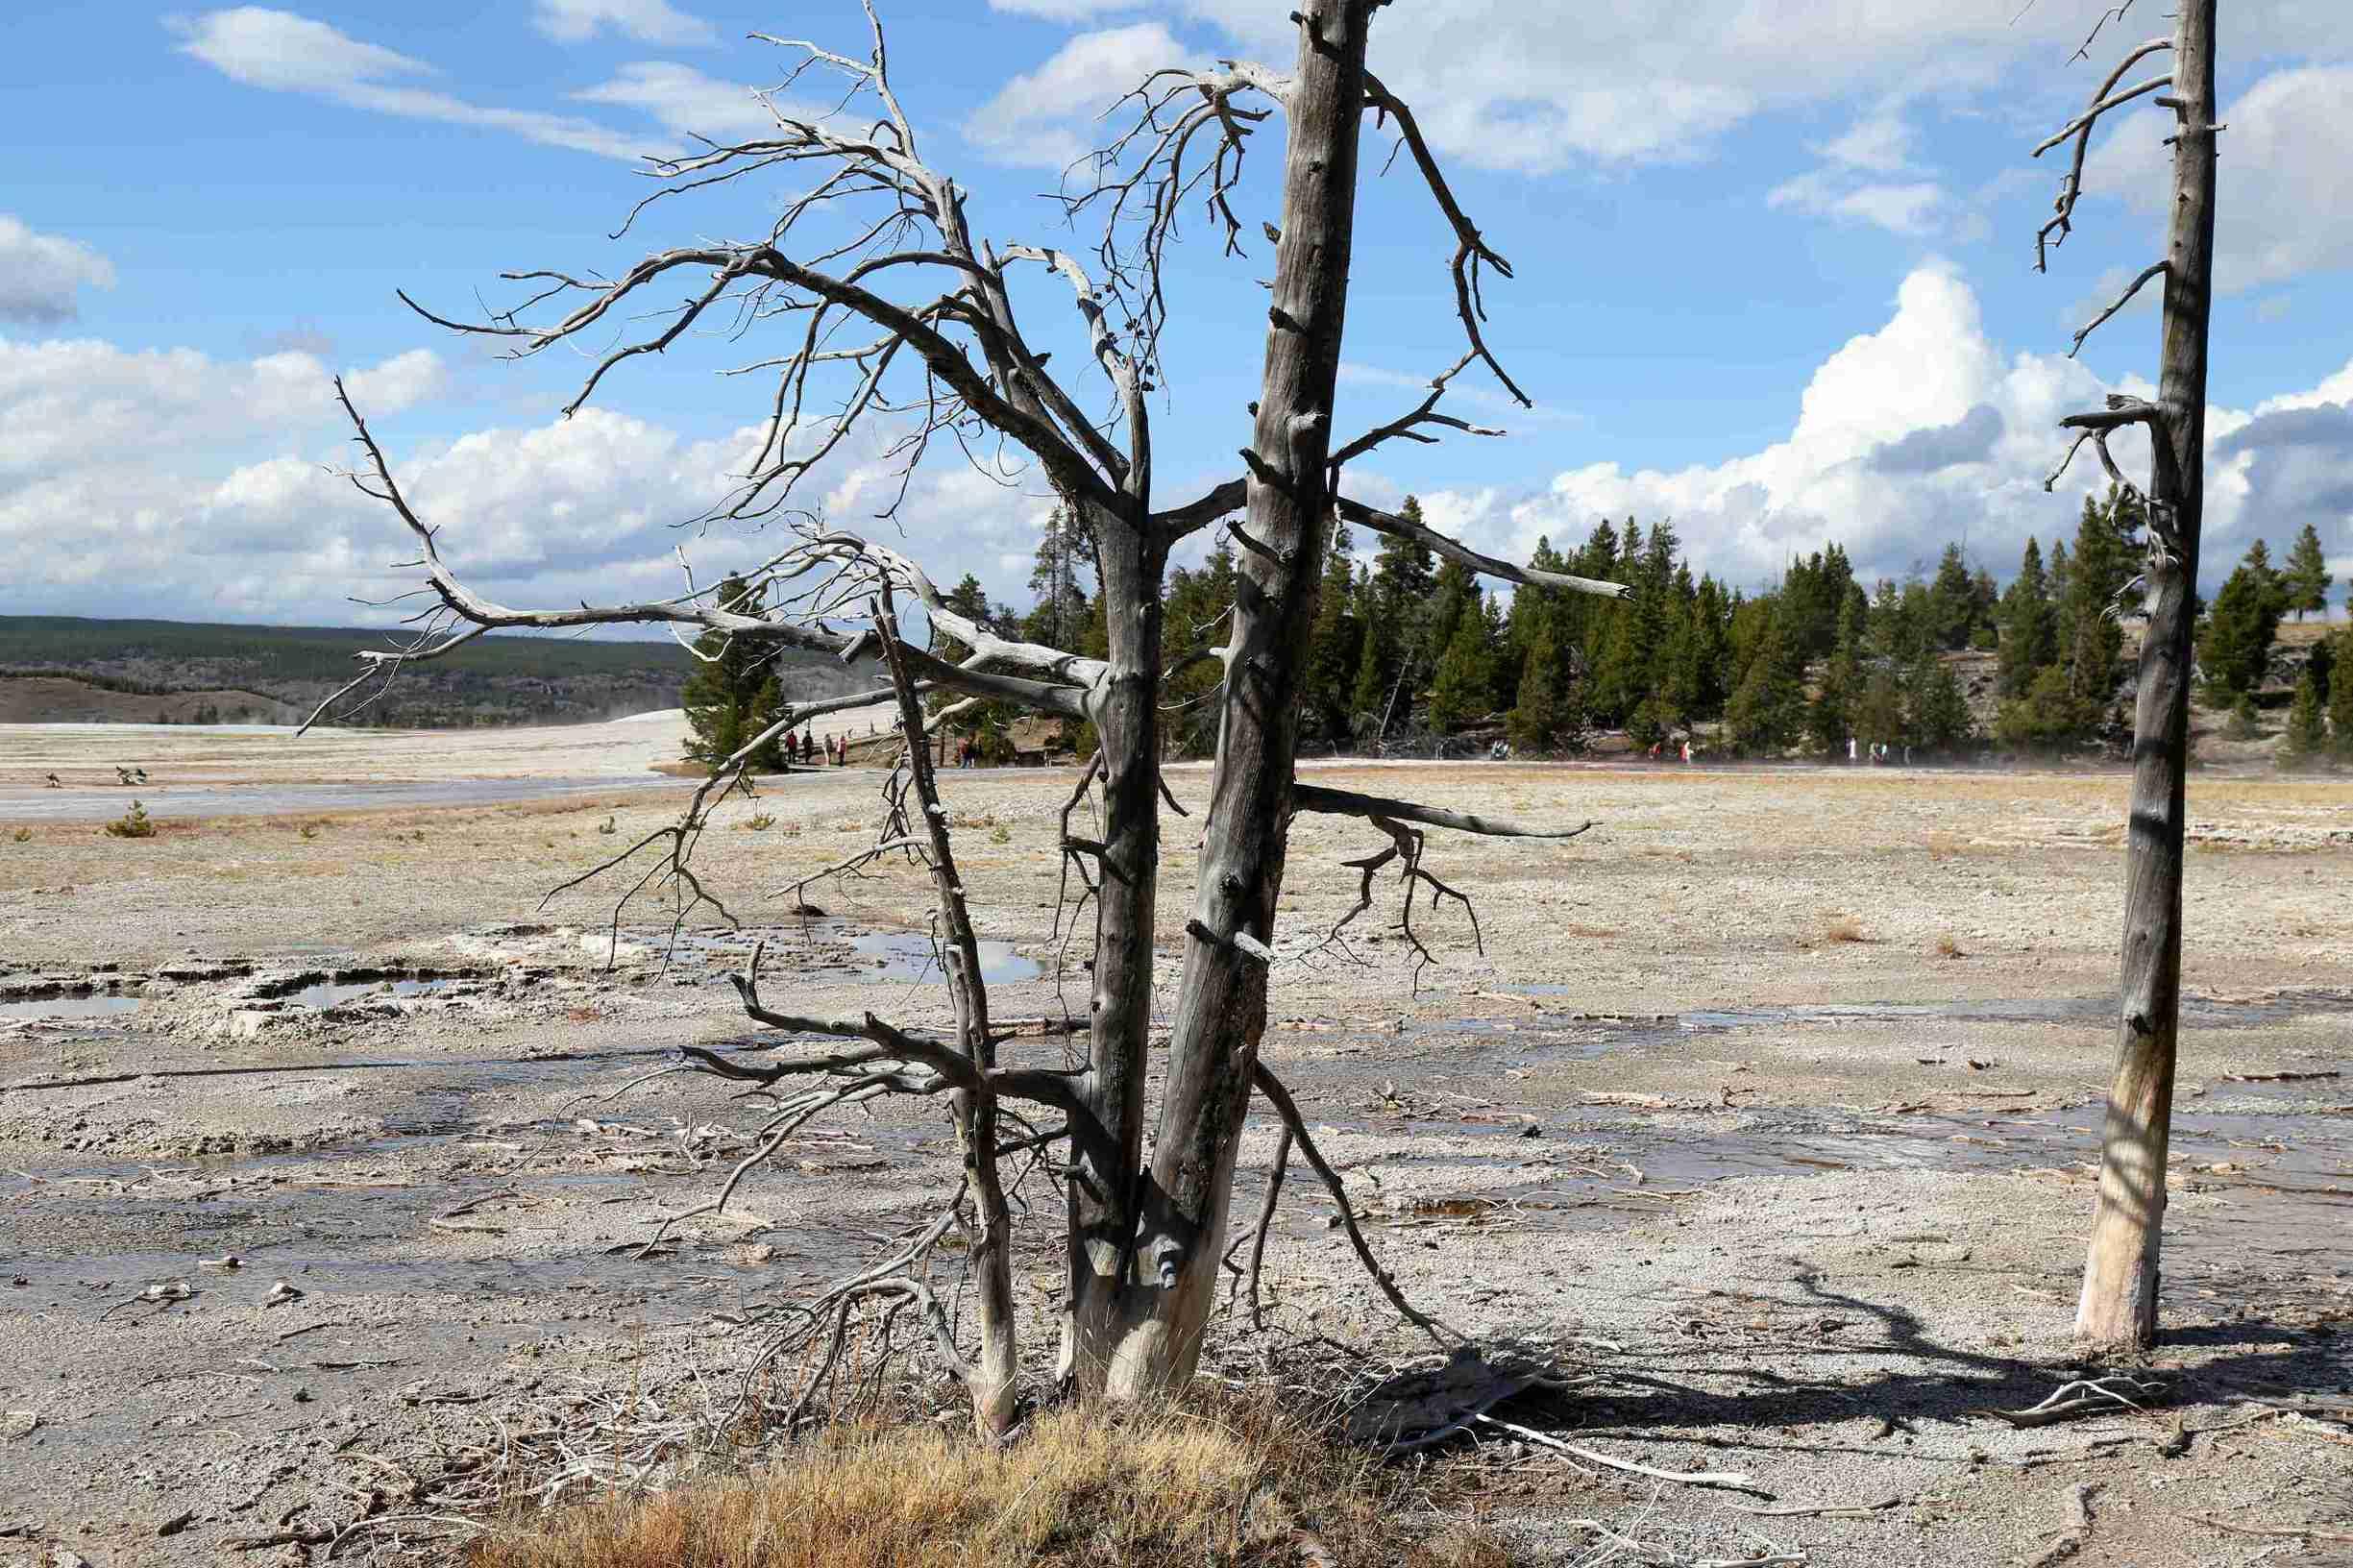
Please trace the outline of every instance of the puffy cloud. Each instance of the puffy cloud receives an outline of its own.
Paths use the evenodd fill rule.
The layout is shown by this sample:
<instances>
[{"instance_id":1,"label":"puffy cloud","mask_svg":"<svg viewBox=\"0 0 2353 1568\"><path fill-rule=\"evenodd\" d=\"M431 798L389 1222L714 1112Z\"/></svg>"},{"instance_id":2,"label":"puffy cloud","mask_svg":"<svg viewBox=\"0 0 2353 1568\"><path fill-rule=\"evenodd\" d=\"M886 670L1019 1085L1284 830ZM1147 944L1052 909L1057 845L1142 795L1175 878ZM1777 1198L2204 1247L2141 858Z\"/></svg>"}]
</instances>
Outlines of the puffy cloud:
<instances>
[{"instance_id":1,"label":"puffy cloud","mask_svg":"<svg viewBox=\"0 0 2353 1568\"><path fill-rule=\"evenodd\" d=\"M994 11L1062 22L1085 21L1100 14L1137 9L1140 0L990 0L990 8Z\"/></svg>"},{"instance_id":2,"label":"puffy cloud","mask_svg":"<svg viewBox=\"0 0 2353 1568\"><path fill-rule=\"evenodd\" d=\"M661 44L703 44L716 41L717 33L707 22L679 11L663 0L537 0L533 21L542 34L560 42L585 42L606 30L638 41Z\"/></svg>"},{"instance_id":3,"label":"puffy cloud","mask_svg":"<svg viewBox=\"0 0 2353 1568\"><path fill-rule=\"evenodd\" d=\"M1924 83L1944 94L1969 93L2025 70L2048 72L2053 89L2071 91L2083 72L2062 79L2058 69L2088 27L2088 12L2071 6L1924 5L1918 0L1840 0L1808 6L1757 0L1690 0L1669 7L1620 0L1591 0L1573 9L1516 0L1456 0L1382 10L1373 27L1374 69L1410 101L1440 148L1458 160L1494 168L1539 171L1694 156L1733 127L1763 112L1917 90ZM2257 38L2277 58L2353 49L2353 8L2324 0L2243 0L2231 10L2233 36ZM1243 48L1280 63L1296 43L1286 7L1258 0L1188 0L1190 12L1220 26ZM2306 151L2322 158L2337 138L2323 134ZM1868 135L1848 149L1866 151Z\"/></svg>"},{"instance_id":4,"label":"puffy cloud","mask_svg":"<svg viewBox=\"0 0 2353 1568\"><path fill-rule=\"evenodd\" d=\"M0 338L0 426L12 433L0 447L0 549L19 564L0 596L13 611L76 608L118 614L126 598L156 613L254 612L255 595L287 592L335 558L335 536L305 510L283 511L270 532L238 520L266 514L251 508L206 514L200 508L224 483L245 500L290 495L324 478L319 460L288 457L240 470L240 455L328 429L336 419L327 365L309 353L282 352L225 362L188 349L133 352L88 338L25 343ZM348 381L373 413L395 414L442 389L444 367L431 352L415 351L353 372ZM273 561L257 551L262 539L283 553ZM130 560L171 566L127 573ZM314 601L313 616L337 595Z\"/></svg>"},{"instance_id":5,"label":"puffy cloud","mask_svg":"<svg viewBox=\"0 0 2353 1568\"><path fill-rule=\"evenodd\" d=\"M1189 54L1164 24L1153 22L1077 35L1036 69L1017 76L968 118L964 128L967 137L997 161L1063 169L1090 152L1093 117L1156 69L1189 63Z\"/></svg>"},{"instance_id":6,"label":"puffy cloud","mask_svg":"<svg viewBox=\"0 0 2353 1568\"><path fill-rule=\"evenodd\" d=\"M649 61L625 64L611 81L571 94L576 101L620 105L641 110L671 131L681 135L704 135L716 140L748 139L774 129L774 118L750 87L714 79L690 67L674 62Z\"/></svg>"},{"instance_id":7,"label":"puffy cloud","mask_svg":"<svg viewBox=\"0 0 2353 1568\"><path fill-rule=\"evenodd\" d=\"M2342 156L2344 106L2353 93L2353 63L2287 68L2265 76L2222 111L2220 215L2217 227L2216 284L2228 292L2263 286L2312 272L2353 266L2353 164ZM2092 195L2117 198L2163 224L2170 202L2171 150L2163 143L2173 128L2173 115L2150 110L2120 112L2108 138L2096 146L2087 167L2086 189Z\"/></svg>"},{"instance_id":8,"label":"puffy cloud","mask_svg":"<svg viewBox=\"0 0 2353 1568\"><path fill-rule=\"evenodd\" d=\"M2001 412L1989 404L1978 404L1954 424L1918 429L1880 446L1869 458L1871 466L1879 474L1907 475L1933 474L1960 464L1983 461L2004 430Z\"/></svg>"},{"instance_id":9,"label":"puffy cloud","mask_svg":"<svg viewBox=\"0 0 2353 1568\"><path fill-rule=\"evenodd\" d=\"M1602 516L1673 521L1697 565L1743 586L1772 580L1792 556L1838 540L1867 575L1900 576L1958 538L1998 575L2013 570L2026 536L2071 532L2080 497L2105 485L2095 461L2080 460L2050 495L2041 481L2066 449L2056 422L2065 413L2096 406L2107 391L2148 392L2138 382L2106 383L2079 361L2030 353L2007 354L1986 335L1973 290L1950 269L1927 265L1905 278L1887 324L1846 343L1817 368L1801 397L1789 437L1759 452L1671 470L1635 470L1602 461L1564 472L1534 494L1481 490L1424 494L1424 507L1489 550L1526 554L1540 535L1577 544ZM2353 506L2353 363L2314 388L2265 402L2253 411L2211 410L2205 576L2217 580L2258 533L2280 542L2309 520L2341 551ZM2145 441L2130 431L2113 444L2127 472L2145 470Z\"/></svg>"},{"instance_id":10,"label":"puffy cloud","mask_svg":"<svg viewBox=\"0 0 2353 1568\"><path fill-rule=\"evenodd\" d=\"M1775 208L1789 208L1817 215L1867 223L1905 237L1927 237L1942 232L1953 203L1940 184L1924 181L1895 183L1856 181L1844 170L1821 169L1794 178L1768 192L1767 204Z\"/></svg>"},{"instance_id":11,"label":"puffy cloud","mask_svg":"<svg viewBox=\"0 0 2353 1568\"><path fill-rule=\"evenodd\" d=\"M331 25L288 12L249 6L175 20L171 25L183 36L181 50L243 84L267 89L300 92L354 108L400 116L504 132L546 145L631 159L665 150L643 134L627 134L575 116L478 105L437 89L411 85L412 79L437 74L427 62L349 37Z\"/></svg>"},{"instance_id":12,"label":"puffy cloud","mask_svg":"<svg viewBox=\"0 0 2353 1568\"><path fill-rule=\"evenodd\" d=\"M395 517L332 471L353 461L321 359L296 351L224 361L188 349L135 353L91 340L0 342L0 550L20 566L0 581L0 610L343 622L390 617L351 607L349 597L383 598L414 584L386 564L413 552ZM447 390L447 366L422 349L348 372L345 383L384 438L406 497L439 529L443 556L490 596L523 605L647 599L679 591L674 550L684 542L704 579L760 548L724 524L682 537L678 527L728 495L758 439L749 428L704 439L595 405L569 420L478 429L440 440L392 442L378 417L425 408ZM899 513L907 537L948 577L977 570L1001 593L1017 585L1052 498L1035 474L1006 485L951 461L918 476ZM893 431L856 431L803 500L848 524L868 524L898 495L883 448ZM124 571L129 560L170 562L170 571Z\"/></svg>"},{"instance_id":13,"label":"puffy cloud","mask_svg":"<svg viewBox=\"0 0 2353 1568\"><path fill-rule=\"evenodd\" d=\"M1833 164L1881 174L1896 173L1909 167L1916 133L1900 114L1883 110L1859 121L1845 134L1815 149Z\"/></svg>"},{"instance_id":14,"label":"puffy cloud","mask_svg":"<svg viewBox=\"0 0 2353 1568\"><path fill-rule=\"evenodd\" d=\"M14 215L0 213L0 319L53 326L72 319L78 314L78 290L85 285L111 289L116 279L110 261L90 247L69 238L37 233Z\"/></svg>"}]
</instances>

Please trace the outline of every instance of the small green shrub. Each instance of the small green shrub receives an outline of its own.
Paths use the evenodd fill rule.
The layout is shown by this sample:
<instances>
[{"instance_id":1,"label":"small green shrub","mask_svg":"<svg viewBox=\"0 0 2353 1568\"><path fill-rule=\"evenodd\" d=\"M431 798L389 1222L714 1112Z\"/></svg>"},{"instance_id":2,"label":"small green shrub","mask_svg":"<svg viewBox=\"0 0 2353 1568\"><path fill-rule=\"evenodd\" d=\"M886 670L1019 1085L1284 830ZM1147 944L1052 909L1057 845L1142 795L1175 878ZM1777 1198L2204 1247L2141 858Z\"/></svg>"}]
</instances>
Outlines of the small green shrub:
<instances>
[{"instance_id":1,"label":"small green shrub","mask_svg":"<svg viewBox=\"0 0 2353 1568\"><path fill-rule=\"evenodd\" d=\"M777 819L770 814L762 812L746 821L742 825L748 830L756 832L763 832L775 825Z\"/></svg>"},{"instance_id":2,"label":"small green shrub","mask_svg":"<svg viewBox=\"0 0 2353 1568\"><path fill-rule=\"evenodd\" d=\"M12 841L20 844L30 842L33 836L31 829L24 827L19 827L12 835Z\"/></svg>"},{"instance_id":3,"label":"small green shrub","mask_svg":"<svg viewBox=\"0 0 2353 1568\"><path fill-rule=\"evenodd\" d=\"M125 839L143 839L155 837L158 830L140 801L135 798L127 812L122 818L105 824L104 831L108 836Z\"/></svg>"}]
</instances>

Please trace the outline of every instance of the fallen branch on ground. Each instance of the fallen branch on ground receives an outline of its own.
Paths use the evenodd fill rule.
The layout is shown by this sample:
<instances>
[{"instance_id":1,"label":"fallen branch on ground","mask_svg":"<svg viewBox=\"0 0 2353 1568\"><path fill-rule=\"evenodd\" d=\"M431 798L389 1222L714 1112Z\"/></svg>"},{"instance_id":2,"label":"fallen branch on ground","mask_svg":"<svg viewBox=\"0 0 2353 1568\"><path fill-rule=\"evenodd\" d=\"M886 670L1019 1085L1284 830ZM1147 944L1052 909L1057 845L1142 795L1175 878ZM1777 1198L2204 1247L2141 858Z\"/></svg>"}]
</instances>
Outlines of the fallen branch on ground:
<instances>
[{"instance_id":1,"label":"fallen branch on ground","mask_svg":"<svg viewBox=\"0 0 2353 1568\"><path fill-rule=\"evenodd\" d=\"M2036 1406L2018 1411L1994 1410L1990 1411L2017 1429L2040 1428L2086 1414L2116 1412L2119 1409L2137 1413L2144 1412L2145 1405L2170 1391L2169 1385L2160 1380L2139 1378L2119 1372L2096 1380L2078 1380L2068 1384Z\"/></svg>"},{"instance_id":2,"label":"fallen branch on ground","mask_svg":"<svg viewBox=\"0 0 2353 1568\"><path fill-rule=\"evenodd\" d=\"M2211 1515L2186 1512L2178 1516L2226 1532L2267 1537L2295 1537L2334 1542L2353 1542L2353 1530L2306 1525L2253 1525L2234 1522Z\"/></svg>"},{"instance_id":3,"label":"fallen branch on ground","mask_svg":"<svg viewBox=\"0 0 2353 1568\"><path fill-rule=\"evenodd\" d=\"M1568 1442L1522 1425L1481 1412L1473 1420L1507 1432L1516 1436L1605 1467L1673 1482L1746 1493L1771 1500L1774 1494L1752 1484L1745 1473L1672 1472L1615 1458Z\"/></svg>"},{"instance_id":4,"label":"fallen branch on ground","mask_svg":"<svg viewBox=\"0 0 2353 1568\"><path fill-rule=\"evenodd\" d=\"M2088 1542L2093 1525L2089 1503L2099 1482L2074 1483L2064 1496L2066 1521L2060 1532L2035 1556L2026 1563L2025 1568L2049 1568L2075 1556Z\"/></svg>"}]
</instances>

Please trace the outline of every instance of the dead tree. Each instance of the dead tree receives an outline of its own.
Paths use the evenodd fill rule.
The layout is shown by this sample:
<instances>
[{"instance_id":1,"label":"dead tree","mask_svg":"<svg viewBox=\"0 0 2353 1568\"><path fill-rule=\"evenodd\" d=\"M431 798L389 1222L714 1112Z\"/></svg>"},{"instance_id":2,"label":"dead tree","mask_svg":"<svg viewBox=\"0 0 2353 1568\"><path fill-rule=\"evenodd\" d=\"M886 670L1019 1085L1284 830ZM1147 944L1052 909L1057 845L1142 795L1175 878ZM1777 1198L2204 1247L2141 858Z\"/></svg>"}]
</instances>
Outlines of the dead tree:
<instances>
[{"instance_id":1,"label":"dead tree","mask_svg":"<svg viewBox=\"0 0 2353 1568\"><path fill-rule=\"evenodd\" d=\"M1366 71L1367 32L1384 0L1310 0L1291 12L1299 42L1288 73L1246 61L1154 74L1115 110L1115 135L1060 198L1056 217L1094 235L1081 251L975 237L961 186L927 160L895 91L870 0L870 52L863 61L799 41L787 89L814 71L843 85L841 107L821 121L797 118L773 95L774 133L653 166L661 187L637 208L767 172L812 174L762 238L654 252L610 282L546 270L509 274L527 297L485 320L436 324L513 340L519 355L610 331L573 409L617 367L698 333L787 332L781 351L743 368L773 377L765 439L740 486L712 516L771 522L786 534L743 579L768 590L756 615L719 607L706 588L657 602L530 611L489 602L463 584L353 410L366 463L355 481L395 509L418 542L429 606L414 638L372 656L351 692L496 627L654 623L849 655L885 650L891 688L787 709L769 734L833 708L894 698L902 714L916 822L883 842L930 865L958 986L956 1041L928 1041L875 1019L814 1020L768 1012L747 975L746 1005L776 1028L866 1041L864 1049L725 1075L818 1073L828 1087L790 1100L791 1117L876 1092L951 1092L968 1150L963 1192L993 1235L987 1166L1010 1151L1066 1145L1068 1276L1061 1372L1082 1394L1151 1398L1189 1380L1213 1302L1238 1140L1256 1083L1288 823L1302 810L1503 835L1569 836L1295 785L1299 672L1332 518L1407 538L1504 579L1618 597L1620 586L1517 567L1342 495L1344 466L1394 439L1429 442L1441 429L1491 435L1438 407L1452 380L1479 362L1521 398L1484 340L1483 281L1510 270L1459 207L1408 106ZM997 1067L944 827L922 755L926 692L960 694L1092 723L1099 738L1100 837L1064 840L1095 915L1087 1060L1065 1073ZM1109 645L1099 657L1006 638L954 609L912 558L854 532L789 510L796 484L858 428L885 432L904 481L936 447L950 447L1008 483L1028 464L1093 541ZM1151 404L1168 306L1160 265L1182 210L1198 205L1231 255L1243 248L1238 191L1250 138L1279 114L1287 128L1262 389L1240 473L1197 499L1164 507L1155 495ZM1171 548L1191 532L1224 523L1240 548L1206 830L1172 1019L1166 1088L1147 1160L1145 1085L1159 871L1163 579ZM1466 349L1413 409L1350 439L1333 429L1364 121L1392 128L1453 240L1449 273ZM587 874L644 866L623 899L656 884L726 915L691 867L694 845L766 734L723 764L674 823ZM1095 405L1071 389L1024 313L1048 287L1075 306L1052 337L1103 380ZM950 1343L985 1430L1001 1432L1013 1409L1002 1366L973 1371ZM1066 1118L1059 1129L1007 1140L986 1124L1021 1098ZM920 1249L856 1286L929 1311L908 1272ZM909 604L958 655L952 663L905 640L892 604Z\"/></svg>"},{"instance_id":2,"label":"dead tree","mask_svg":"<svg viewBox=\"0 0 2353 1568\"><path fill-rule=\"evenodd\" d=\"M2112 396L2103 410L2068 416L2061 425L2077 432L2067 458L2090 442L2109 478L2134 492L2109 450L2109 436L2131 426L2145 429L2151 449L2142 600L2146 625L2139 659L2120 994L2120 1044L2104 1127L2098 1196L2076 1323L2078 1336L2096 1343L2146 1346L2155 1339L2162 1222L2179 1018L2188 717L2200 537L2218 133L2215 55L2217 0L2179 0L2172 37L2154 37L2126 52L2078 116L2035 151L2072 144L2054 215L2037 236L2037 266L2070 231L2092 131L2106 113L2147 94L2176 117L2168 255L2145 269L2075 338L2075 350L2155 277L2164 279L2161 368L2156 401ZM2169 52L2169 70L2129 86L2119 86L2134 63ZM2121 20L2134 0L2120 0L2100 21Z\"/></svg>"}]
</instances>

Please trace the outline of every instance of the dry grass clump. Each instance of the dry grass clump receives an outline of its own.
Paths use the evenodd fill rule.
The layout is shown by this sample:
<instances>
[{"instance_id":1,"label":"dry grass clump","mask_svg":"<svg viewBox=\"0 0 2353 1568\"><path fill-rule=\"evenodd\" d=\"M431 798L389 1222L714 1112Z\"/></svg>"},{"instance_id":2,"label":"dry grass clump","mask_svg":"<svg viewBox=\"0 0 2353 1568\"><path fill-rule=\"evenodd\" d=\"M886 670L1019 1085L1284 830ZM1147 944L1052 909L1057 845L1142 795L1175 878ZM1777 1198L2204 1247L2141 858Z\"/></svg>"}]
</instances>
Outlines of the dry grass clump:
<instances>
[{"instance_id":1,"label":"dry grass clump","mask_svg":"<svg viewBox=\"0 0 2353 1568\"><path fill-rule=\"evenodd\" d=\"M1855 918L1846 915L1833 915L1826 918L1819 939L1826 943L1868 943L1875 941Z\"/></svg>"},{"instance_id":2,"label":"dry grass clump","mask_svg":"<svg viewBox=\"0 0 2353 1568\"><path fill-rule=\"evenodd\" d=\"M1939 935L1933 945L1933 950L1938 957L1949 960L1956 960L1967 956L1956 936L1950 933Z\"/></svg>"},{"instance_id":3,"label":"dry grass clump","mask_svg":"<svg viewBox=\"0 0 2353 1568\"><path fill-rule=\"evenodd\" d=\"M1456 1530L1439 1549L1422 1547L1409 1532L1402 1481L1362 1451L1342 1447L1324 1428L1258 1400L1218 1399L1181 1412L1145 1416L1083 1409L1050 1411L1002 1448L926 1427L846 1424L767 1468L727 1480L693 1482L652 1499L590 1506L488 1538L467 1557L471 1568L967 1568L975 1564L1115 1564L1285 1565L1316 1558L1302 1546L1318 1545L1336 1565L1426 1568L1508 1568L1510 1556L1490 1537Z\"/></svg>"}]
</instances>

